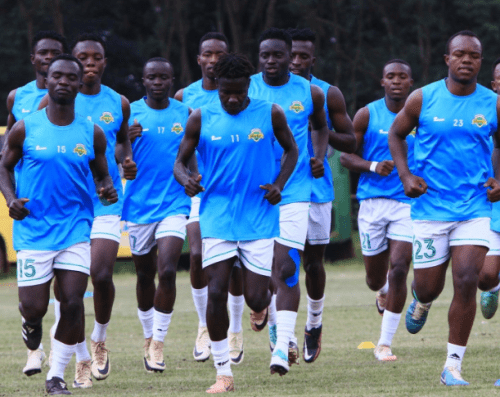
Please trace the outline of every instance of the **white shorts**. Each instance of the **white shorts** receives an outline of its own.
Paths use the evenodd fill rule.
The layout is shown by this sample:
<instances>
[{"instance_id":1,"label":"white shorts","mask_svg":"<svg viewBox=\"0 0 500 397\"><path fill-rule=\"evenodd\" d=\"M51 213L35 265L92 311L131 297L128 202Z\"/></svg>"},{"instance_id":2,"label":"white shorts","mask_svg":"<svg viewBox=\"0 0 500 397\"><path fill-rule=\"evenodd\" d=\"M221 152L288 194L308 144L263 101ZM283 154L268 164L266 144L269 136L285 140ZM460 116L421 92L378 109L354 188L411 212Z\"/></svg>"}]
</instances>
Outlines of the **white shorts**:
<instances>
[{"instance_id":1,"label":"white shorts","mask_svg":"<svg viewBox=\"0 0 500 397\"><path fill-rule=\"evenodd\" d=\"M99 238L102 239L108 239L120 243L121 239L121 232L120 223L121 217L118 215L104 215L95 217L92 226L90 238L95 239Z\"/></svg>"},{"instance_id":2,"label":"white shorts","mask_svg":"<svg viewBox=\"0 0 500 397\"><path fill-rule=\"evenodd\" d=\"M17 254L17 278L19 287L33 286L48 283L54 276L54 269L73 271L81 272L90 276L90 244L86 242L75 244L62 250L54 251L26 250L20 250Z\"/></svg>"},{"instance_id":3,"label":"white shorts","mask_svg":"<svg viewBox=\"0 0 500 397\"><path fill-rule=\"evenodd\" d=\"M298 202L296 203L291 203L280 206L280 215L279 219L280 227L280 236L276 238L276 242L277 242L283 245L303 251L307 235L308 229L309 212L310 202Z\"/></svg>"},{"instance_id":4,"label":"white shorts","mask_svg":"<svg viewBox=\"0 0 500 397\"><path fill-rule=\"evenodd\" d=\"M140 256L141 255L147 255L156 244L156 240L169 236L179 237L184 241L186 234L186 229L187 219L186 215L179 214L165 218L161 221L148 224L138 224L130 222L127 222L127 227L129 236L130 246L132 254Z\"/></svg>"},{"instance_id":5,"label":"white shorts","mask_svg":"<svg viewBox=\"0 0 500 397\"><path fill-rule=\"evenodd\" d=\"M199 222L199 211L201 199L199 197L195 196L196 197L191 197L191 209L187 223L188 224L196 222Z\"/></svg>"},{"instance_id":6,"label":"white shorts","mask_svg":"<svg viewBox=\"0 0 500 397\"><path fill-rule=\"evenodd\" d=\"M331 222L332 206L332 202L322 203L315 203L311 202L309 212L307 236L307 240L310 245L325 245L330 242Z\"/></svg>"},{"instance_id":7,"label":"white shorts","mask_svg":"<svg viewBox=\"0 0 500 397\"><path fill-rule=\"evenodd\" d=\"M411 205L394 200L382 198L365 199L361 203L358 214L358 226L360 237L361 247L363 256L374 256L388 249L388 240L392 240L403 241L411 243L413 239L412 225L410 215Z\"/></svg>"},{"instance_id":8,"label":"white shorts","mask_svg":"<svg viewBox=\"0 0 500 397\"><path fill-rule=\"evenodd\" d=\"M413 225L414 240L413 243L413 255L414 269L427 268L437 266L447 261L450 256L450 246L472 245L489 247L490 227L490 218L483 217L464 221L452 221L448 222L438 221L414 220Z\"/></svg>"},{"instance_id":9,"label":"white shorts","mask_svg":"<svg viewBox=\"0 0 500 397\"><path fill-rule=\"evenodd\" d=\"M489 250L486 256L500 256L500 233L492 230L490 230L489 237L490 246L489 244Z\"/></svg>"},{"instance_id":10,"label":"white shorts","mask_svg":"<svg viewBox=\"0 0 500 397\"><path fill-rule=\"evenodd\" d=\"M202 248L203 258L202 267L205 268L215 263L234 257L236 257L243 266L254 273L265 276L270 277L272 267L274 248L274 238L249 241L229 241L213 238L204 238L202 241L203 250Z\"/></svg>"}]
</instances>

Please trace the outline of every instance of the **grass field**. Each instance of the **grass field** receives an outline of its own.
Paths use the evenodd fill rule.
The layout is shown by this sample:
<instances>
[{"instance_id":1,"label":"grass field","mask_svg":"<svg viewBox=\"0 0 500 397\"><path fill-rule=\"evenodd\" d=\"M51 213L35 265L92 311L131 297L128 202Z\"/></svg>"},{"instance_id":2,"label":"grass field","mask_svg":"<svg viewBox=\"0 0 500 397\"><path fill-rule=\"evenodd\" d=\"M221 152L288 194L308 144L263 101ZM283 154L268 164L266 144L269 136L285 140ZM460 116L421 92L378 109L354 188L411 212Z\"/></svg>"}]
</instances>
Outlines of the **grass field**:
<instances>
[{"instance_id":1,"label":"grass field","mask_svg":"<svg viewBox=\"0 0 500 397\"><path fill-rule=\"evenodd\" d=\"M379 363L373 358L373 349L359 350L356 346L365 341L378 342L381 319L374 305L375 294L368 289L364 280L364 269L359 258L327 265L327 286L325 310L323 317L323 341L321 354L315 363L295 365L285 377L269 374L270 355L268 345L267 329L259 334L251 331L249 324L249 310L245 309L243 327L244 331L245 357L242 364L233 367L236 395L245 396L430 396L475 396L500 395L500 389L492 385L500 376L499 343L499 315L488 321L483 320L479 307L463 366L463 376L472 385L460 388L447 388L439 384L439 378L446 356L446 345L448 332L447 313L452 294L450 277L444 292L434 303L425 326L419 334L411 335L406 331L403 318L393 343L393 351L399 359L392 363ZM205 389L216 380L212 360L199 364L192 359L192 351L197 329L197 319L191 296L188 272L179 272L177 280L177 299L171 325L165 343L165 360L167 368L163 374L147 374L142 365L143 343L142 330L136 314L135 277L131 263L117 264L116 281L116 299L108 335L107 347L111 349L112 374L106 381L95 382L91 390L71 390L76 396L156 396L173 395L187 396L206 395ZM17 307L17 286L13 275L0 278L0 396L39 396L44 394L44 382L48 367L40 374L28 378L22 372L26 356L26 350L21 338L20 317ZM305 286L302 274L301 281L303 295L296 328L301 346L306 314ZM94 322L92 299L85 299L87 341ZM52 305L44 321L44 343L47 354L50 346L48 331L54 319ZM74 372L74 358L66 370L66 382L72 383Z\"/></svg>"}]
</instances>

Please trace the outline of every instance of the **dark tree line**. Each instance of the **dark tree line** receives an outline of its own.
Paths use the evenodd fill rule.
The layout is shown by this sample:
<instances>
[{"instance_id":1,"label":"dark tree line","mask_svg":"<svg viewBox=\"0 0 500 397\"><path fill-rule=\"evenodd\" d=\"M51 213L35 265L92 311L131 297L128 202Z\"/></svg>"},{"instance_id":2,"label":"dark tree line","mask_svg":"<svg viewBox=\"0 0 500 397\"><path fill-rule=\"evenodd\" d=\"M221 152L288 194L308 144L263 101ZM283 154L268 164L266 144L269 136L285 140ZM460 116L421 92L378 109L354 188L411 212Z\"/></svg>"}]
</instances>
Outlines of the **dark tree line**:
<instances>
[{"instance_id":1,"label":"dark tree line","mask_svg":"<svg viewBox=\"0 0 500 397\"><path fill-rule=\"evenodd\" d=\"M491 79L491 64L500 54L500 28L496 20L500 14L500 0L282 0L109 0L105 1L85 0L3 0L0 4L0 51L2 66L0 77L0 118L6 121L5 101L9 91L33 79L33 71L29 59L31 38L38 30L53 29L63 34L71 40L83 31L98 31L105 37L108 44L108 65L103 82L134 101L142 96L141 71L143 62L154 55L168 58L174 65L176 77L176 90L201 77L196 60L199 38L208 31L222 31L229 39L231 50L244 53L256 64L257 58L257 38L263 30L269 27L310 27L317 32L317 61L314 73L319 77L339 87L344 93L351 116L359 108L383 94L379 84L383 63L392 58L403 58L413 65L415 88L445 76L446 68L442 57L446 41L451 34L464 29L473 30L482 39L484 50L484 64L479 78L481 83L488 86Z\"/></svg>"}]
</instances>

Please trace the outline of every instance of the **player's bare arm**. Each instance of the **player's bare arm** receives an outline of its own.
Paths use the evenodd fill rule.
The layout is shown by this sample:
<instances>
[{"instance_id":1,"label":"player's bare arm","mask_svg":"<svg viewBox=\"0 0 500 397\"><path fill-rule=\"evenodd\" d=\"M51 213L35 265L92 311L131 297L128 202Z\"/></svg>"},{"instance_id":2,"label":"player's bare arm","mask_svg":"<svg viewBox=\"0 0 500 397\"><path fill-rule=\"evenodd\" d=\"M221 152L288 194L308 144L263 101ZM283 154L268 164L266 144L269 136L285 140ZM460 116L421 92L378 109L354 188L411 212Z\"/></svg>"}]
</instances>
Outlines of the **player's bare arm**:
<instances>
[{"instance_id":1,"label":"player's bare arm","mask_svg":"<svg viewBox=\"0 0 500 397\"><path fill-rule=\"evenodd\" d=\"M369 111L367 107L359 109L354 118L353 125L356 144L358 149L357 153L348 154L343 152L340 157L340 161L341 165L354 172L370 172L371 170L372 161L369 161L362 158L362 153L364 141L364 136L368 128L370 116ZM378 162L375 168L376 173L382 176L388 176L392 171L394 167L394 162L391 160L383 160Z\"/></svg>"},{"instance_id":2,"label":"player's bare arm","mask_svg":"<svg viewBox=\"0 0 500 397\"><path fill-rule=\"evenodd\" d=\"M107 144L105 135L102 129L98 126L94 124L94 148L95 158L89 163L93 176L96 188L96 191L99 197L104 199L110 203L116 203L118 200L118 195L114 187L112 179L109 174L107 162L105 154Z\"/></svg>"},{"instance_id":3,"label":"player's bare arm","mask_svg":"<svg viewBox=\"0 0 500 397\"><path fill-rule=\"evenodd\" d=\"M292 173L296 165L298 157L298 149L293 134L288 126L285 114L281 107L277 104L273 104L272 111L272 122L274 134L280 145L284 150L281 161L281 166L280 171L274 183L261 186L261 189L267 190L267 193L263 196L273 205L278 204L281 200L281 192Z\"/></svg>"},{"instance_id":4,"label":"player's bare arm","mask_svg":"<svg viewBox=\"0 0 500 397\"><path fill-rule=\"evenodd\" d=\"M17 89L11 90L7 98L7 107L8 113L7 122L6 126L5 137L7 137L8 132L12 127L15 123L16 121L15 117L13 113L13 108Z\"/></svg>"},{"instance_id":5,"label":"player's bare arm","mask_svg":"<svg viewBox=\"0 0 500 397\"><path fill-rule=\"evenodd\" d=\"M329 143L333 148L346 153L354 153L356 150L356 138L354 135L354 129L352 121L347 113L345 101L344 97L338 87L330 86L327 93L327 107L334 131L329 130Z\"/></svg>"},{"instance_id":6,"label":"player's bare arm","mask_svg":"<svg viewBox=\"0 0 500 397\"><path fill-rule=\"evenodd\" d=\"M183 90L185 89L181 89L179 90L175 93L174 98L175 99L181 102L183 101Z\"/></svg>"},{"instance_id":7,"label":"player's bare arm","mask_svg":"<svg viewBox=\"0 0 500 397\"><path fill-rule=\"evenodd\" d=\"M7 140L8 135L10 130L15 123L16 121L15 117L12 111L13 109L15 97L17 89L13 89L9 94L7 98L7 108L8 114L7 118L6 129L3 138L4 145ZM0 152L0 158L3 152L3 149L1 154Z\"/></svg>"},{"instance_id":8,"label":"player's bare arm","mask_svg":"<svg viewBox=\"0 0 500 397\"><path fill-rule=\"evenodd\" d=\"M16 220L22 220L29 214L29 210L23 206L24 204L29 201L29 198L17 198L14 189L10 175L13 171L15 166L22 157L23 153L23 146L25 138L25 128L24 121L22 120L13 125L8 136L3 155L0 161L0 189L2 192L9 208L9 216Z\"/></svg>"},{"instance_id":9,"label":"player's bare arm","mask_svg":"<svg viewBox=\"0 0 500 397\"><path fill-rule=\"evenodd\" d=\"M494 140L495 146L492 155L492 163L495 177L490 177L484 185L487 189L487 194L489 201L494 202L500 201L500 183L499 179L500 175L500 133L498 128L494 135ZM497 112L498 122L500 122L500 95L497 99Z\"/></svg>"},{"instance_id":10,"label":"player's bare arm","mask_svg":"<svg viewBox=\"0 0 500 397\"><path fill-rule=\"evenodd\" d=\"M313 105L313 112L310 117L311 131L311 136L314 154L310 161L311 165L312 173L315 178L321 178L324 174L324 170L323 161L325 157L328 144L329 132L326 120L326 113L324 109L324 102L325 100L323 91L317 86L311 84L311 93Z\"/></svg>"},{"instance_id":11,"label":"player's bare arm","mask_svg":"<svg viewBox=\"0 0 500 397\"><path fill-rule=\"evenodd\" d=\"M422 105L422 91L420 89L413 92L408 98L403 108L396 117L389 131L389 148L400 178L403 184L405 193L408 197L416 198L427 192L427 184L423 178L413 175L409 169L407 158L407 149L406 138L414 128L418 125L418 121Z\"/></svg>"},{"instance_id":12,"label":"player's bare arm","mask_svg":"<svg viewBox=\"0 0 500 397\"><path fill-rule=\"evenodd\" d=\"M130 115L130 105L128 99L121 95L121 100L123 119L121 126L117 133L117 138L115 150L115 156L118 163L122 165L125 180L131 180L135 179L137 172L136 163L132 159L132 155L131 140L129 139L128 122Z\"/></svg>"},{"instance_id":13,"label":"player's bare arm","mask_svg":"<svg viewBox=\"0 0 500 397\"><path fill-rule=\"evenodd\" d=\"M174 166L174 177L185 189L186 194L191 197L192 197L205 189L200 184L202 176L199 174L195 175L191 175L189 170L188 165L195 152L195 150L199 142L201 127L201 111L197 108L189 117L187 122L184 136L181 142L176 160Z\"/></svg>"}]
</instances>

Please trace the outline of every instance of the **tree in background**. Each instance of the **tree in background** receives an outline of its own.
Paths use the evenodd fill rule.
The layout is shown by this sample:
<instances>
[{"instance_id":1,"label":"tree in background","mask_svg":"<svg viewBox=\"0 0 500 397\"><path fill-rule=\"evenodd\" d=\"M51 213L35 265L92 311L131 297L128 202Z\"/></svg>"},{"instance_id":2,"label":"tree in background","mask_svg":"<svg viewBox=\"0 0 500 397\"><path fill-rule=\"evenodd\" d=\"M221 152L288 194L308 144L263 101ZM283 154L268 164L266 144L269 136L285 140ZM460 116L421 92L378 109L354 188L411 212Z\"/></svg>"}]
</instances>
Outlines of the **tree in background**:
<instances>
[{"instance_id":1,"label":"tree in background","mask_svg":"<svg viewBox=\"0 0 500 397\"><path fill-rule=\"evenodd\" d=\"M164 56L172 62L176 71L176 90L201 77L196 61L199 39L205 32L218 30L224 32L230 41L231 50L244 53L256 63L257 39L262 31L271 26L283 28L309 26L318 33L317 52L320 57L315 68L315 75L341 88L345 96L349 112L352 116L357 109L383 95L379 82L380 69L387 60L396 57L406 59L413 67L416 88L445 76L446 70L442 58L445 42L450 35L460 30L471 29L480 36L485 48L484 61L487 66L500 54L500 49L497 43L500 29L495 19L500 10L500 0L411 0L403 2L394 0L381 1L375 0L213 0L205 3L195 0L112 0L97 2L93 0L18 0L14 2L3 2L0 6L0 51L3 72L0 76L0 96L4 104L9 91L32 80L33 72L29 59L31 38L39 30L53 29L66 35L70 41L82 31L99 31L108 43L108 65L104 83L132 100L138 99L142 94L141 70L144 60L154 56ZM489 67L484 67L479 77L481 84L489 86ZM6 106L0 106L0 118L6 120Z\"/></svg>"}]
</instances>

